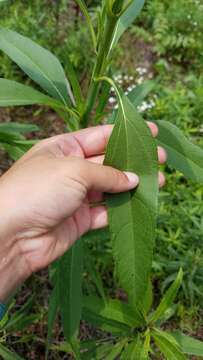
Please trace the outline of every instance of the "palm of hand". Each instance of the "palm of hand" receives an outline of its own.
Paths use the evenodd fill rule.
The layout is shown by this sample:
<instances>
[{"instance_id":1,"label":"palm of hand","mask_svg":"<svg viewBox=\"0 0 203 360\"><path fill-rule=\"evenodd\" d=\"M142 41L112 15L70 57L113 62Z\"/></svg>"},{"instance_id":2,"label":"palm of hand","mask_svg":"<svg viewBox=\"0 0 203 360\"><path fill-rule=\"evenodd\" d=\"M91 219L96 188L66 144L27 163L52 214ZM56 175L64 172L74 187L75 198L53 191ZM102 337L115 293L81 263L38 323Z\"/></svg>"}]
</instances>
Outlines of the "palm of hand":
<instances>
[{"instance_id":1,"label":"palm of hand","mask_svg":"<svg viewBox=\"0 0 203 360\"><path fill-rule=\"evenodd\" d=\"M16 243L26 260L30 273L45 267L61 255L83 234L89 230L103 227L107 225L107 212L105 206L98 203L102 201L104 192L117 192L124 191L134 188L125 175L119 171L102 165L106 146L113 126L99 126L68 134L60 135L41 142L36 145L15 164L8 172L8 176L3 177L1 187L7 196L8 208L15 208L18 203L18 214L15 218L15 222L12 226L13 231L16 235ZM166 156L162 148L158 150L160 164L164 162ZM152 133L155 137L158 131L154 124L148 123ZM97 206L92 207L91 203L97 203ZM159 180L163 182L163 174ZM6 189L3 189L5 183Z\"/></svg>"},{"instance_id":2,"label":"palm of hand","mask_svg":"<svg viewBox=\"0 0 203 360\"><path fill-rule=\"evenodd\" d=\"M16 164L14 170L17 177L18 168L22 179L22 170L26 176L22 191L18 191L20 197L31 189L34 196L29 197L27 201L26 207L28 211L26 215L26 227L19 232L18 238L22 253L26 254L26 260L32 273L33 272L45 267L61 255L83 234L89 230L105 226L107 222L106 210L104 206L91 207L91 203L102 201L103 196L101 191L88 191L87 186L80 171L83 166L82 158L100 164L103 162L104 155L98 155L103 152L110 133L109 128L102 136L99 143L97 138L97 150L92 149L91 136L81 138L72 134L58 136L41 142L32 149L22 158ZM64 174L61 174L61 169L64 169ZM23 170L21 166L24 161ZM26 177L30 174L30 178Z\"/></svg>"}]
</instances>

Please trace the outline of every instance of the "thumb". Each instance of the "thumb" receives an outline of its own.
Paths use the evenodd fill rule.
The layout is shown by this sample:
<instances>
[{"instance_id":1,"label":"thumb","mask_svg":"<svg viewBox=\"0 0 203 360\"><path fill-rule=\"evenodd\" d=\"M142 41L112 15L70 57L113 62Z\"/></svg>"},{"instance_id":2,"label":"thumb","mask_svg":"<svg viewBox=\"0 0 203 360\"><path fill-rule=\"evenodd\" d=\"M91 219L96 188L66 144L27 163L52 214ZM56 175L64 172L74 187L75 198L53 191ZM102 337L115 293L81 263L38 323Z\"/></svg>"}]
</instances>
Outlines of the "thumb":
<instances>
[{"instance_id":1,"label":"thumb","mask_svg":"<svg viewBox=\"0 0 203 360\"><path fill-rule=\"evenodd\" d=\"M130 190L136 187L139 183L139 179L137 175L131 172L123 172L112 167L98 164L86 160L82 160L80 168L80 176L83 183L88 190L97 190L97 191L113 193L122 192Z\"/></svg>"}]
</instances>

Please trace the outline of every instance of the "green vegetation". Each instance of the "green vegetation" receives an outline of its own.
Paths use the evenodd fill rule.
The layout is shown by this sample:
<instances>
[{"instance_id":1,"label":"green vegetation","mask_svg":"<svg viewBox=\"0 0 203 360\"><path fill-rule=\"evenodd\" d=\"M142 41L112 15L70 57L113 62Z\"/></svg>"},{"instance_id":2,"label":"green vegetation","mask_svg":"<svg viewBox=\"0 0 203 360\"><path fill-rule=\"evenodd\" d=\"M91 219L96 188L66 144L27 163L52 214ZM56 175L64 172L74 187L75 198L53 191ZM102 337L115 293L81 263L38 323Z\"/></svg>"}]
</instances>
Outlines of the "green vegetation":
<instances>
[{"instance_id":1,"label":"green vegetation","mask_svg":"<svg viewBox=\"0 0 203 360\"><path fill-rule=\"evenodd\" d=\"M148 0L136 22L122 37L115 50L112 68L108 75L126 92L119 95L124 110L110 117L112 110L118 108L114 82L92 82L88 92L88 82L94 62L94 53L89 29L85 20L75 2L38 0L34 2L9 1L0 3L0 24L31 38L58 56L67 75L72 74L70 80L75 97L78 111L71 110L64 117L64 112L72 106L68 97L63 107L58 99L39 95L39 85L55 98L53 91L45 81L40 82L27 73L37 84L28 79L18 67L4 54L0 53L0 77L21 82L36 89L33 94L27 93L27 87L20 90L30 96L30 104L48 104L63 117L69 130L85 125L96 99L92 95L97 93L99 84L102 84L102 99L92 116L92 124L107 121L122 124L125 112L129 118L134 117L140 133L146 134L145 126L139 128L139 114L129 115L133 111L126 95L146 120L157 121L160 127L160 143L168 147L170 140L162 136L165 120L177 125L192 142L202 146L203 90L203 5L200 0L164 0ZM108 228L88 234L81 240L84 244L83 298L82 320L79 334L82 350L88 350L81 359L116 359L122 351L121 359L144 359L148 359L150 336L156 345L153 349L152 358L161 359L158 347L167 359L175 359L171 353L178 359L185 359L181 349L188 355L203 356L202 343L193 341L176 330L203 340L202 332L203 278L203 253L202 248L203 222L203 187L198 183L202 181L202 152L196 148L190 158L189 143L184 143L184 150L180 150L181 160L176 167L172 156L164 169L167 175L167 183L159 196L159 210L157 235L152 266L152 279L153 295L147 280L154 234L148 230L149 248L145 255L149 262L143 270L143 276L136 288L131 289L130 281L121 265L119 258L125 250L118 235L120 223L109 223L117 238L113 250L116 254L116 277ZM0 326L0 355L6 359L18 359L17 355L10 354L8 349L15 351L22 359L45 354L47 325L49 330L48 341L50 348L48 359L60 359L66 353L77 353L77 344L73 343L71 336L77 326L79 318L69 312L69 324L65 319L70 308L68 293L61 307L65 335L71 342L72 347L63 339L60 321L57 317L56 286L50 298L49 314L47 319L48 298L51 294L52 284L57 284L58 262L50 269L49 276L44 272L33 276L20 291L9 312L9 320L5 319ZM34 143L36 139L54 134L46 128L46 119L53 118L53 112L46 107L30 106L31 117L28 123L25 109L0 109L0 115L4 119L6 110L8 123L0 122L0 141L2 148L15 160ZM124 168L127 151L122 135L122 156L113 159L111 148L115 145L113 137L108 150L106 161ZM80 256L80 241L60 263L59 273L63 274L66 268L74 258L74 253ZM94 26L96 26L100 2L87 2ZM154 169L150 169L152 188L149 196L154 195L151 212L152 217L156 200L156 190L153 184ZM97 78L101 78L105 55L101 53L99 63L94 71ZM6 90L10 91L10 83L4 81L5 88L0 88L0 105ZM141 312L137 301L137 291L142 301L143 308ZM183 154L189 157L189 166L184 166ZM135 234L140 237L143 230L136 225ZM74 77L74 69L78 75L81 91ZM147 295L143 301L144 290L141 285L148 286ZM126 291L130 298L132 307L126 304ZM140 269L135 267L130 275L135 276ZM134 207L132 198L128 200L128 207ZM134 333L137 326L146 331ZM150 150L154 147L149 139L147 145ZM58 132L65 128L62 120ZM105 106L109 89L110 95L107 106ZM89 99L86 107L82 97ZM122 287L118 288L117 275ZM63 296L64 284L59 291ZM0 33L0 37L13 36ZM128 245L135 245L132 238ZM148 314L152 304L154 311ZM30 299L31 292L37 295ZM79 116L82 121L75 124ZM198 172L194 164L200 165ZM174 174L173 166L179 170ZM109 46L107 35L105 45ZM115 199L109 199L110 206ZM58 321L53 326L55 316ZM134 264L129 264L131 271ZM115 129L114 138L118 135ZM66 282L70 281L67 274ZM149 169L143 169L145 174Z\"/></svg>"}]
</instances>

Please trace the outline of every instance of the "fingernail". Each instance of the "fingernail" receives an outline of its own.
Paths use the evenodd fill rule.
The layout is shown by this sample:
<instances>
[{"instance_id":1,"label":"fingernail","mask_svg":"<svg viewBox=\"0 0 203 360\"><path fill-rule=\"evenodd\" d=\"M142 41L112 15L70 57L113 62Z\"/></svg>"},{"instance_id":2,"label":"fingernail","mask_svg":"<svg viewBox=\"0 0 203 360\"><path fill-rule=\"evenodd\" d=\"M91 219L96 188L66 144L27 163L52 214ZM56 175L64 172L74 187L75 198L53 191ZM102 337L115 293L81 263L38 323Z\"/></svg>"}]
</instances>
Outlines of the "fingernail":
<instances>
[{"instance_id":1,"label":"fingernail","mask_svg":"<svg viewBox=\"0 0 203 360\"><path fill-rule=\"evenodd\" d=\"M129 181L132 186L132 188L137 186L139 182L139 178L135 173L129 172L124 172L127 177Z\"/></svg>"}]
</instances>

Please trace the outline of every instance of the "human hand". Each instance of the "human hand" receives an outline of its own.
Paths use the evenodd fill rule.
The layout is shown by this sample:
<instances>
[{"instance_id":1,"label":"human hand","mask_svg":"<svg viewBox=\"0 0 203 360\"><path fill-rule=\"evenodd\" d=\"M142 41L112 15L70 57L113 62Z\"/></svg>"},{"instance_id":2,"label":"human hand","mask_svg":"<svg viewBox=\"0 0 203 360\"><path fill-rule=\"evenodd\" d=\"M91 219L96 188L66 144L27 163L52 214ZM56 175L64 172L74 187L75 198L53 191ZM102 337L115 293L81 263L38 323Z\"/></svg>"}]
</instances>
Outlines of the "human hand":
<instances>
[{"instance_id":1,"label":"human hand","mask_svg":"<svg viewBox=\"0 0 203 360\"><path fill-rule=\"evenodd\" d=\"M36 145L11 167L0 179L1 214L0 219L0 253L1 257L0 270L1 287L0 292L0 300L5 299L10 293L14 289L32 273L45 267L65 252L81 235L90 230L99 228L107 225L107 212L105 206L101 204L95 207L91 207L91 203L98 203L102 201L104 192L115 193L130 190L138 184L138 178L133 173L125 173L107 166L102 165L105 149L112 130L112 126L105 125L57 136L41 141ZM163 163L166 158L165 150L158 148L159 163ZM155 124L147 123L155 137L158 131ZM159 177L160 186L164 184L164 175L160 172Z\"/></svg>"}]
</instances>

